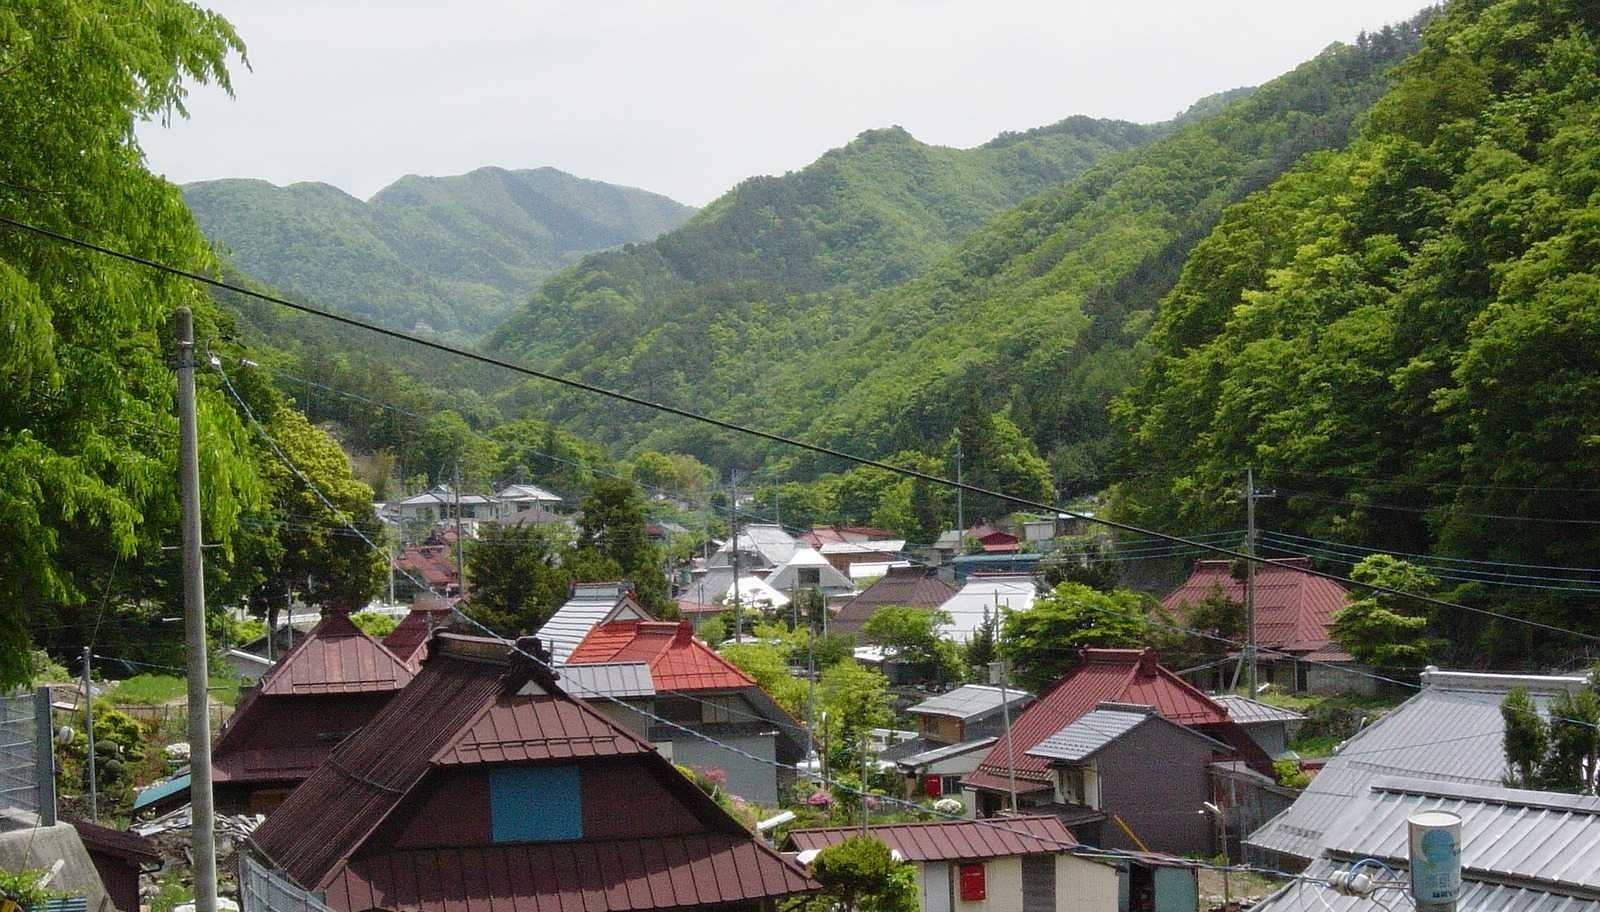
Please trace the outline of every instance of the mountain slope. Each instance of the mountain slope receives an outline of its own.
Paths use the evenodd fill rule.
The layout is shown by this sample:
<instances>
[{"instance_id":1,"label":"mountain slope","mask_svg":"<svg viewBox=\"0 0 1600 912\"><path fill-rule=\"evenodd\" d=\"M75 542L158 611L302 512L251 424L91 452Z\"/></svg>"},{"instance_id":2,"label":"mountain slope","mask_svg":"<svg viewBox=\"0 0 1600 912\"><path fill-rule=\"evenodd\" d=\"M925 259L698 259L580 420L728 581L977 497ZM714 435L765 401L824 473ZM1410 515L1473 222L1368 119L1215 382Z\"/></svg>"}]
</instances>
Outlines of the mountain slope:
<instances>
[{"instance_id":1,"label":"mountain slope","mask_svg":"<svg viewBox=\"0 0 1600 912\"><path fill-rule=\"evenodd\" d=\"M472 338L490 328L546 277L593 251L654 237L681 224L694 210L657 194L574 177L551 168L517 171L486 167L464 175L440 178L404 177L364 202L326 184L303 183L280 187L259 180L224 180L195 183L183 187L186 202L209 239L222 245L240 269L269 283L390 326Z\"/></svg>"},{"instance_id":2,"label":"mountain slope","mask_svg":"<svg viewBox=\"0 0 1600 912\"><path fill-rule=\"evenodd\" d=\"M1591 598L1572 598L1573 586L1593 586L1592 574L1566 574L1561 565L1590 567L1600 539L1591 521L1600 511L1600 240L1600 157L1600 17L1589 4L1487 0L1448 6L1354 143L1341 153L1318 156L1229 212L1189 260L1150 337L1154 358L1119 408L1124 463L1143 477L1121 485L1119 510L1131 518L1194 529L1237 525L1236 493L1245 465L1281 496L1266 505L1266 527L1383 550L1453 555L1456 580L1473 575L1472 559L1540 564L1498 581L1533 589L1546 604L1521 608L1547 622L1594 631ZM1434 619L1462 656L1489 663L1538 645L1524 629L1453 616ZM1501 589L1475 596L1502 609L1513 599ZM1357 551L1323 555L1348 562Z\"/></svg>"},{"instance_id":3,"label":"mountain slope","mask_svg":"<svg viewBox=\"0 0 1600 912\"><path fill-rule=\"evenodd\" d=\"M1048 127L1002 136L978 148L962 150L923 144L898 127L869 131L796 173L746 180L681 227L649 244L596 255L550 281L492 337L491 347L547 365L554 363L681 401L706 385L738 386L742 378L716 374L774 359L811 340L791 334L839 290L868 291L903 281L921 271L994 215L1047 187L1069 180L1108 155L1146 143L1167 129L1076 117Z\"/></svg>"}]
</instances>

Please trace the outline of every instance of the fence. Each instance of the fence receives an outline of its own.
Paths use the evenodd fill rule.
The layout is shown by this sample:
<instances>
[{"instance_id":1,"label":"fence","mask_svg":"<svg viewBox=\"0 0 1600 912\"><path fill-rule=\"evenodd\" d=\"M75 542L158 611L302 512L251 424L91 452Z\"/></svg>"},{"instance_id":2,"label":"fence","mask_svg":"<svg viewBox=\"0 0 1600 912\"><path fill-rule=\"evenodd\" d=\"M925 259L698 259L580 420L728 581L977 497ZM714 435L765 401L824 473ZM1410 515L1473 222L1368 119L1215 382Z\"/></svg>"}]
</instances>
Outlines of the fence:
<instances>
[{"instance_id":1,"label":"fence","mask_svg":"<svg viewBox=\"0 0 1600 912\"><path fill-rule=\"evenodd\" d=\"M239 891L241 912L334 912L314 894L295 885L282 874L263 865L248 854L240 853L239 858Z\"/></svg>"},{"instance_id":2,"label":"fence","mask_svg":"<svg viewBox=\"0 0 1600 912\"><path fill-rule=\"evenodd\" d=\"M42 688L33 692L22 692L0 696L0 807L37 814L44 825L53 825L57 821L54 783L53 738L49 689Z\"/></svg>"}]
</instances>

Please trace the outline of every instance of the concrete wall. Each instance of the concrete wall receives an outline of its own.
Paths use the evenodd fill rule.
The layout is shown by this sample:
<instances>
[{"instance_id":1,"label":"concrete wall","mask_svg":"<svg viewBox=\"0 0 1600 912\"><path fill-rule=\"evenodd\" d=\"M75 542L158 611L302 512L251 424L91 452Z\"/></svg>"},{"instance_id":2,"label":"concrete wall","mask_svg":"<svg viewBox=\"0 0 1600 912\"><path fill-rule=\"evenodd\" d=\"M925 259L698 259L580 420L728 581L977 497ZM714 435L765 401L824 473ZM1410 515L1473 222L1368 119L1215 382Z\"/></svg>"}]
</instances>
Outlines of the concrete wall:
<instances>
[{"instance_id":1,"label":"concrete wall","mask_svg":"<svg viewBox=\"0 0 1600 912\"><path fill-rule=\"evenodd\" d=\"M0 869L11 871L49 868L58 858L65 863L61 872L52 880L51 888L75 896L86 896L88 912L113 912L114 906L104 887L98 872L74 827L68 823L59 823L53 826L31 827L0 833Z\"/></svg>"},{"instance_id":2,"label":"concrete wall","mask_svg":"<svg viewBox=\"0 0 1600 912\"><path fill-rule=\"evenodd\" d=\"M727 790L748 801L769 807L779 804L779 782L774 766L756 762L703 740L685 735L672 741L672 761L678 764L707 770L720 769L725 773ZM775 735L719 736L719 740L771 763L776 762Z\"/></svg>"},{"instance_id":3,"label":"concrete wall","mask_svg":"<svg viewBox=\"0 0 1600 912\"><path fill-rule=\"evenodd\" d=\"M1208 767L1214 752L1208 742L1170 725L1158 722L1143 724L1096 755L1095 760L1101 774L1101 810L1121 817L1151 850L1173 854L1216 853L1213 819L1199 813L1210 794ZM1140 848L1112 821L1102 831L1105 847L1132 849Z\"/></svg>"},{"instance_id":4,"label":"concrete wall","mask_svg":"<svg viewBox=\"0 0 1600 912\"><path fill-rule=\"evenodd\" d=\"M1371 669L1364 666L1348 665L1349 672L1326 666L1302 663L1303 675L1305 679L1305 690L1312 693L1344 693L1373 694L1378 692L1380 682L1369 676ZM1369 674L1358 674L1350 672L1365 672Z\"/></svg>"}]
</instances>

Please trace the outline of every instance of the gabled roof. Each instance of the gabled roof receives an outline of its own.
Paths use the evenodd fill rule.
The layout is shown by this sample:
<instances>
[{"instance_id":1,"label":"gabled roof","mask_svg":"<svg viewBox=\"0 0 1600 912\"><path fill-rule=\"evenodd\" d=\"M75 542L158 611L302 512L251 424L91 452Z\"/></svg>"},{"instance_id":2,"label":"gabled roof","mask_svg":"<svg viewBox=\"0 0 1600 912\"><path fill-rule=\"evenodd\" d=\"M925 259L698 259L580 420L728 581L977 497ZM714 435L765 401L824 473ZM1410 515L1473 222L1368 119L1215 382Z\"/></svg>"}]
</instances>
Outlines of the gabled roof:
<instances>
[{"instance_id":1,"label":"gabled roof","mask_svg":"<svg viewBox=\"0 0 1600 912\"><path fill-rule=\"evenodd\" d=\"M825 556L834 554L847 555L851 554L870 555L882 554L891 555L904 551L906 544L905 539L890 539L886 540L827 542L816 548L819 553Z\"/></svg>"},{"instance_id":2,"label":"gabled roof","mask_svg":"<svg viewBox=\"0 0 1600 912\"><path fill-rule=\"evenodd\" d=\"M754 681L702 642L694 638L692 625L688 622L623 620L597 626L569 655L568 664L647 662L656 691L685 691L735 689L755 686Z\"/></svg>"},{"instance_id":3,"label":"gabled roof","mask_svg":"<svg viewBox=\"0 0 1600 912\"><path fill-rule=\"evenodd\" d=\"M1462 819L1460 849L1463 889L1457 908L1463 912L1515 909L1580 910L1600 905L1600 797L1382 776L1349 797L1324 832L1319 864L1344 866L1362 857L1374 857L1403 872L1409 860L1408 817L1420 811L1446 811ZM1298 908L1299 896L1279 894L1257 908L1277 910Z\"/></svg>"},{"instance_id":4,"label":"gabled roof","mask_svg":"<svg viewBox=\"0 0 1600 912\"><path fill-rule=\"evenodd\" d=\"M416 605L382 641L383 645L403 661L416 665L424 657L426 643L433 631L444 628L452 620L453 612L448 606Z\"/></svg>"},{"instance_id":5,"label":"gabled roof","mask_svg":"<svg viewBox=\"0 0 1600 912\"><path fill-rule=\"evenodd\" d=\"M411 681L414 673L411 667L378 641L355 626L343 612L331 612L261 678L259 692L265 696L277 696L397 691Z\"/></svg>"},{"instance_id":6,"label":"gabled roof","mask_svg":"<svg viewBox=\"0 0 1600 912\"><path fill-rule=\"evenodd\" d=\"M75 828L85 847L90 853L114 856L134 864L155 863L161 860L160 849L154 840L125 830L115 829L79 819L63 819Z\"/></svg>"},{"instance_id":7,"label":"gabled roof","mask_svg":"<svg viewBox=\"0 0 1600 912\"><path fill-rule=\"evenodd\" d=\"M815 570L819 580L815 587L825 591L854 592L855 586L851 579L832 564L817 550L804 546L796 549L791 557L768 576L766 584L779 592L809 587L800 581L799 574L802 569Z\"/></svg>"},{"instance_id":8,"label":"gabled roof","mask_svg":"<svg viewBox=\"0 0 1600 912\"><path fill-rule=\"evenodd\" d=\"M963 861L1032 854L1063 852L1076 847L1079 843L1055 815L1033 815L991 820L955 820L870 826L869 834L900 853L908 862ZM858 826L791 830L785 846L798 851L823 849L862 834Z\"/></svg>"},{"instance_id":9,"label":"gabled roof","mask_svg":"<svg viewBox=\"0 0 1600 912\"><path fill-rule=\"evenodd\" d=\"M496 640L442 633L415 681L361 731L344 742L250 837L256 848L303 889L326 892L330 903L348 912L380 906L437 912L490 905L509 909L582 908L588 910L667 909L763 900L815 889L802 872L757 841L646 743L562 691L546 665L518 655L507 658L505 645ZM596 758L616 758L642 765L641 786L665 788L696 816L702 831L656 839L396 848L369 840L429 773L441 767L549 760L584 763ZM540 656L538 641L524 637L518 648Z\"/></svg>"},{"instance_id":10,"label":"gabled roof","mask_svg":"<svg viewBox=\"0 0 1600 912\"><path fill-rule=\"evenodd\" d=\"M744 607L765 604L774 609L786 607L790 602L789 597L782 591L772 586L763 578L751 574L738 577L736 594L732 581L722 594L725 604L731 608L737 595L739 603Z\"/></svg>"},{"instance_id":11,"label":"gabled roof","mask_svg":"<svg viewBox=\"0 0 1600 912\"><path fill-rule=\"evenodd\" d=\"M982 622L986 611L991 618L997 618L1002 611L1019 612L1031 609L1037 597L1037 591L1032 576L1027 574L971 575L962 588L940 607L952 618L949 623L941 627L941 636L957 642L967 642Z\"/></svg>"},{"instance_id":12,"label":"gabled roof","mask_svg":"<svg viewBox=\"0 0 1600 912\"><path fill-rule=\"evenodd\" d=\"M634 599L631 584L624 582L599 582L595 583L574 583L568 600L535 633L549 649L554 663L563 664L573 649L598 625L621 619L651 619L651 615Z\"/></svg>"},{"instance_id":13,"label":"gabled roof","mask_svg":"<svg viewBox=\"0 0 1600 912\"><path fill-rule=\"evenodd\" d=\"M450 552L450 547L442 543L406 546L394 562L394 566L414 576L419 576L429 587L441 587L457 582L460 578Z\"/></svg>"},{"instance_id":14,"label":"gabled roof","mask_svg":"<svg viewBox=\"0 0 1600 912\"><path fill-rule=\"evenodd\" d=\"M852 599L830 623L830 629L845 632L858 632L877 609L885 605L898 605L923 608L938 608L947 602L957 591L955 586L916 567L890 568L887 573Z\"/></svg>"},{"instance_id":15,"label":"gabled roof","mask_svg":"<svg viewBox=\"0 0 1600 912\"><path fill-rule=\"evenodd\" d=\"M1026 753L1103 702L1138 704L1151 707L1171 721L1190 726L1218 726L1230 724L1222 707L1190 684L1159 665L1155 651L1147 649L1083 649L1081 663L1053 685L1013 721L1014 754L1019 788L1034 789L1050 786L1049 761ZM1002 738L965 782L976 787L1007 790L1007 739Z\"/></svg>"},{"instance_id":16,"label":"gabled roof","mask_svg":"<svg viewBox=\"0 0 1600 912\"><path fill-rule=\"evenodd\" d=\"M538 486L529 484L510 484L498 491L493 497L502 500L532 500L558 502L562 500L560 496Z\"/></svg>"},{"instance_id":17,"label":"gabled roof","mask_svg":"<svg viewBox=\"0 0 1600 912\"><path fill-rule=\"evenodd\" d=\"M1256 631L1259 646L1296 654L1328 649L1331 642L1328 631L1334 614L1346 604L1349 592L1338 584L1325 578L1299 572L1295 568L1312 569L1310 558L1281 558L1257 567L1255 579ZM1163 599L1163 607L1181 619L1185 603L1193 605L1204 601L1216 586L1231 600L1242 603L1244 599L1244 581L1233 574L1233 562L1225 560L1198 560L1188 579Z\"/></svg>"},{"instance_id":18,"label":"gabled roof","mask_svg":"<svg viewBox=\"0 0 1600 912\"><path fill-rule=\"evenodd\" d=\"M1166 719L1150 707L1116 703L1103 703L1026 751L1028 755L1054 762L1079 762L1085 760L1139 728L1148 725L1170 726L1185 733L1190 737L1207 742L1217 750L1226 753L1230 750L1228 746L1186 727Z\"/></svg>"},{"instance_id":19,"label":"gabled roof","mask_svg":"<svg viewBox=\"0 0 1600 912\"><path fill-rule=\"evenodd\" d=\"M931 698L911 707L907 711L914 714L947 716L965 721L982 718L1000 712L1004 704L1009 704L1014 712L1019 710L1021 705L1032 701L1033 695L1020 689L1008 687L1004 689L1004 701L1001 687L988 685L968 684Z\"/></svg>"},{"instance_id":20,"label":"gabled roof","mask_svg":"<svg viewBox=\"0 0 1600 912\"><path fill-rule=\"evenodd\" d=\"M776 567L786 562L799 546L798 542L779 526L771 524L749 524L741 526L737 540L738 549L742 552L759 554L769 567ZM731 555L732 545L726 541L718 550L717 555ZM726 563L724 558L717 563Z\"/></svg>"},{"instance_id":21,"label":"gabled roof","mask_svg":"<svg viewBox=\"0 0 1600 912\"><path fill-rule=\"evenodd\" d=\"M1525 687L1541 715L1547 713L1549 700L1558 693L1576 691L1587 684L1584 676L1557 677L1426 671L1422 674L1422 690L1341 745L1295 802L1254 832L1246 840L1251 847L1313 860L1324 846L1324 832L1344 808L1349 796L1362 790L1380 776L1399 775L1453 783L1499 786L1507 772L1503 747L1504 722L1499 705L1513 687Z\"/></svg>"},{"instance_id":22,"label":"gabled roof","mask_svg":"<svg viewBox=\"0 0 1600 912\"><path fill-rule=\"evenodd\" d=\"M1213 699L1226 709L1231 719L1243 725L1270 723L1288 723L1304 721L1307 716L1291 710L1253 700L1243 696L1231 694L1213 695Z\"/></svg>"},{"instance_id":23,"label":"gabled roof","mask_svg":"<svg viewBox=\"0 0 1600 912\"><path fill-rule=\"evenodd\" d=\"M892 762L902 769L913 769L931 764L943 760L990 748L998 738L993 736L954 744L946 744L919 740L906 743L922 748L918 750L897 752L891 755L892 748L881 753L878 758L882 761Z\"/></svg>"}]
</instances>

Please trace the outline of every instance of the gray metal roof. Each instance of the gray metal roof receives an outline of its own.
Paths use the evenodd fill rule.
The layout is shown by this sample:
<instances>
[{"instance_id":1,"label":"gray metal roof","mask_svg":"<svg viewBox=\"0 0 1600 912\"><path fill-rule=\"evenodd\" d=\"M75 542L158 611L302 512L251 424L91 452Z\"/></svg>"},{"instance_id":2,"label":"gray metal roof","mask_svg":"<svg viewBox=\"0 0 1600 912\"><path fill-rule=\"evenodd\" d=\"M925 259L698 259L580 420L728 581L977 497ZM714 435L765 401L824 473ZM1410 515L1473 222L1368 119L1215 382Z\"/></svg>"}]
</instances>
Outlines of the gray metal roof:
<instances>
[{"instance_id":1,"label":"gray metal roof","mask_svg":"<svg viewBox=\"0 0 1600 912\"><path fill-rule=\"evenodd\" d=\"M1282 723L1303 721L1307 717L1300 713L1263 703L1238 695L1225 694L1211 697L1226 708L1231 719L1243 725L1278 722Z\"/></svg>"},{"instance_id":2,"label":"gray metal roof","mask_svg":"<svg viewBox=\"0 0 1600 912\"><path fill-rule=\"evenodd\" d=\"M940 632L943 638L960 643L968 642L986 615L994 619L1007 612L1019 612L1031 609L1037 597L1037 591L1032 577L1026 574L970 577L962 588L940 607L952 618L949 624L941 625Z\"/></svg>"},{"instance_id":3,"label":"gray metal roof","mask_svg":"<svg viewBox=\"0 0 1600 912\"><path fill-rule=\"evenodd\" d=\"M913 754L897 758L881 757L886 760L892 759L899 767L920 767L946 759L980 750L986 750L999 740L997 736L958 743L942 745Z\"/></svg>"},{"instance_id":4,"label":"gray metal roof","mask_svg":"<svg viewBox=\"0 0 1600 912\"><path fill-rule=\"evenodd\" d=\"M1584 686L1585 678L1478 674L1430 671L1423 674L1424 689L1343 744L1293 805L1252 833L1246 841L1249 846L1309 860L1318 856L1324 847L1324 832L1350 799L1378 777L1401 775L1448 782L1500 786L1507 771L1503 751L1503 723L1499 704L1512 687L1525 687L1541 713L1546 712L1549 699L1556 693Z\"/></svg>"},{"instance_id":5,"label":"gray metal roof","mask_svg":"<svg viewBox=\"0 0 1600 912\"><path fill-rule=\"evenodd\" d=\"M636 698L656 695L656 688L647 662L615 662L610 663L576 664L563 667L560 672L560 685L572 695L583 699L622 698Z\"/></svg>"},{"instance_id":6,"label":"gray metal roof","mask_svg":"<svg viewBox=\"0 0 1600 912\"><path fill-rule=\"evenodd\" d=\"M1569 896L1537 889L1476 881L1464 880L1455 912L1600 912L1600 899ZM1371 897L1344 896L1311 880L1296 880L1253 907L1253 912L1372 912L1378 907ZM1320 859L1302 872L1306 878L1324 880L1334 871L1348 868L1347 864ZM1377 895L1396 909L1412 909L1409 896L1391 891Z\"/></svg>"},{"instance_id":7,"label":"gray metal roof","mask_svg":"<svg viewBox=\"0 0 1600 912\"><path fill-rule=\"evenodd\" d=\"M908 712L916 714L947 716L963 720L979 719L1002 709L1002 689L996 686L968 684L931 698L909 708ZM1006 688L1006 702L1014 708L1032 701L1034 695L1016 688Z\"/></svg>"},{"instance_id":8,"label":"gray metal roof","mask_svg":"<svg viewBox=\"0 0 1600 912\"><path fill-rule=\"evenodd\" d=\"M1117 709L1097 708L1082 716L1026 751L1029 755L1059 761L1082 761L1140 725L1158 718L1154 711L1147 709Z\"/></svg>"},{"instance_id":9,"label":"gray metal roof","mask_svg":"<svg viewBox=\"0 0 1600 912\"><path fill-rule=\"evenodd\" d=\"M1409 778L1380 777L1346 801L1344 809L1327 828L1325 854L1313 867L1331 871L1361 857L1375 857L1403 871L1408 855L1407 818L1422 810L1444 810L1462 817L1461 865L1466 888L1457 912L1600 909L1600 798ZM1287 905L1270 903L1257 908L1294 909L1301 896L1290 894Z\"/></svg>"},{"instance_id":10,"label":"gray metal roof","mask_svg":"<svg viewBox=\"0 0 1600 912\"><path fill-rule=\"evenodd\" d=\"M549 649L553 664L563 664L574 649L595 626L612 620L627 619L650 619L649 615L620 593L615 584L580 584L574 587L573 597L552 615L535 633Z\"/></svg>"},{"instance_id":11,"label":"gray metal roof","mask_svg":"<svg viewBox=\"0 0 1600 912\"><path fill-rule=\"evenodd\" d=\"M799 547L799 542L779 526L771 524L749 524L741 527L737 540L738 547L741 552L753 552L759 554L769 567L776 567L788 561ZM718 550L711 563L726 566L731 557L731 546L726 541Z\"/></svg>"}]
</instances>

